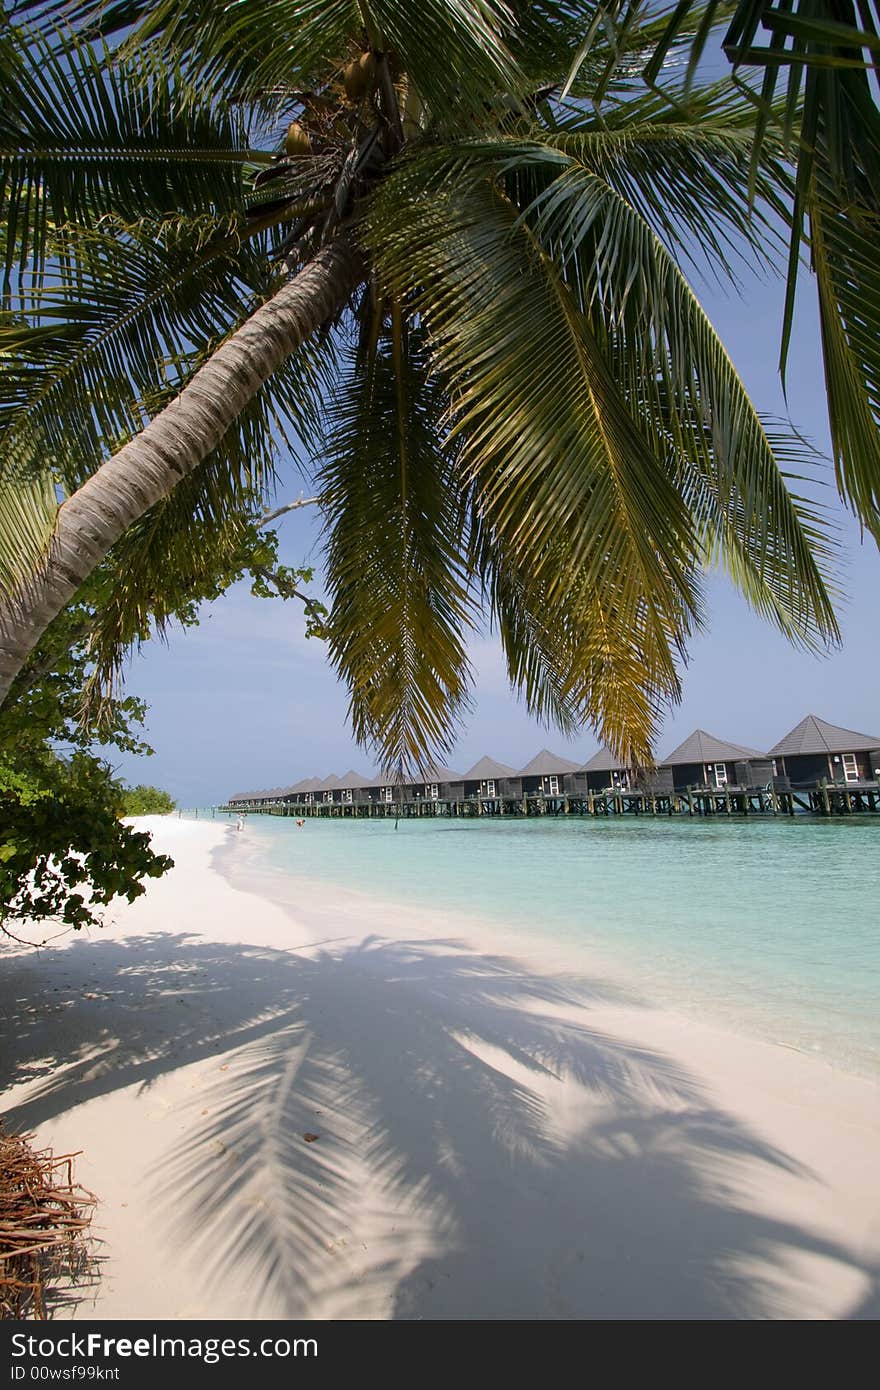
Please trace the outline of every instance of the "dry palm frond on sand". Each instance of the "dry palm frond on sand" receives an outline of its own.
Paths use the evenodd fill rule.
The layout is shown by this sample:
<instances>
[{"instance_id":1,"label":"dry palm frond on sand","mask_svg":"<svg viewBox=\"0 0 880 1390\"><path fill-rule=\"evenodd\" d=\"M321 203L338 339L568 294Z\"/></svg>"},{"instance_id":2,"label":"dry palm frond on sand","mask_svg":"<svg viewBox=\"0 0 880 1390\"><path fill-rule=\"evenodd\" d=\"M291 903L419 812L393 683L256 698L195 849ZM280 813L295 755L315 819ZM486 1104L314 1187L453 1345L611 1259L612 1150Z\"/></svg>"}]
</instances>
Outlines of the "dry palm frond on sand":
<instances>
[{"instance_id":1,"label":"dry palm frond on sand","mask_svg":"<svg viewBox=\"0 0 880 1390\"><path fill-rule=\"evenodd\" d=\"M96 1198L73 1181L73 1154L57 1156L49 1149L35 1151L30 1142L33 1136L6 1133L0 1121L0 1319L47 1318L47 1290L56 1279L75 1280L89 1265L87 1234Z\"/></svg>"}]
</instances>

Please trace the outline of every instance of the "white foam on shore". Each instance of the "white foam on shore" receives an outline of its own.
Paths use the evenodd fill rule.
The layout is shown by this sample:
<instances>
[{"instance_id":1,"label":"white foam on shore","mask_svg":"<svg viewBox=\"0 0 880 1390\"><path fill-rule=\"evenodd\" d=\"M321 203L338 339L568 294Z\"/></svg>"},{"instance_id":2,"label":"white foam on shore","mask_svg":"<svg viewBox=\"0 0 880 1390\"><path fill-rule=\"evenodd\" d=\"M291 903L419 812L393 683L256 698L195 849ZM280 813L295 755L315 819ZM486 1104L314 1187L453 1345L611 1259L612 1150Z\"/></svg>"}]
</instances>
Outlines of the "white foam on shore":
<instances>
[{"instance_id":1,"label":"white foam on shore","mask_svg":"<svg viewBox=\"0 0 880 1390\"><path fill-rule=\"evenodd\" d=\"M385 903L356 892L272 878L273 901L261 891L249 834L220 823L145 817L157 849L174 856L177 867L134 904L115 908L105 929L40 952L4 951L0 1003L6 1022L7 1109L55 1151L83 1149L78 1176L101 1198L96 1223L103 1261L98 1287L63 1317L204 1318L830 1318L877 1316L880 1260L880 1093L877 1086L800 1054L648 1007L583 955L433 911ZM233 880L217 870L221 847Z\"/></svg>"}]
</instances>

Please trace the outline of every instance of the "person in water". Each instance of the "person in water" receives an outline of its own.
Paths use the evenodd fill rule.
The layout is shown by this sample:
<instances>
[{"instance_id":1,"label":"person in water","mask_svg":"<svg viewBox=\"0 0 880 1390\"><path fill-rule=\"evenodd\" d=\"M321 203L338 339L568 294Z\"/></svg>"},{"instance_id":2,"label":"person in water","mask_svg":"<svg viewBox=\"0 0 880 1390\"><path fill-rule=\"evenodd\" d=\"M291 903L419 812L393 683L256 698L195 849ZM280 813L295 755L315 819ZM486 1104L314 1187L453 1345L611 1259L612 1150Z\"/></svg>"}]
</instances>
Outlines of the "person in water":
<instances>
[{"instance_id":1,"label":"person in water","mask_svg":"<svg viewBox=\"0 0 880 1390\"><path fill-rule=\"evenodd\" d=\"M238 819L237 826L237 830L240 832L243 828L244 824L244 820L243 815L239 814Z\"/></svg>"}]
</instances>

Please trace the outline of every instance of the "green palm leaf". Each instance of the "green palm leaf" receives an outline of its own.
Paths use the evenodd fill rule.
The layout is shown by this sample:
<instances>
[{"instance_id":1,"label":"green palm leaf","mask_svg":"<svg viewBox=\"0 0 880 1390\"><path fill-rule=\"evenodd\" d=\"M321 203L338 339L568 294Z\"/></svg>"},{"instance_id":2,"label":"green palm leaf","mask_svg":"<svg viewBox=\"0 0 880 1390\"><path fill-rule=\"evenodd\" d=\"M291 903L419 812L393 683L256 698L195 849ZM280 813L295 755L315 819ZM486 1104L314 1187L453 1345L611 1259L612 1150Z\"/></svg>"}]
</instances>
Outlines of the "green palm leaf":
<instances>
[{"instance_id":1,"label":"green palm leaf","mask_svg":"<svg viewBox=\"0 0 880 1390\"><path fill-rule=\"evenodd\" d=\"M0 381L0 471L52 465L69 489L75 488L121 440L136 432L155 411L155 398L189 377L198 354L192 347L217 341L236 326L269 291L273 280L265 255L265 239L252 244L238 240L234 223L219 225L212 219L142 220L133 225L104 218L95 229L80 229L67 239L67 258L36 292L29 293L20 307L31 316L32 339Z\"/></svg>"},{"instance_id":2,"label":"green palm leaf","mask_svg":"<svg viewBox=\"0 0 880 1390\"><path fill-rule=\"evenodd\" d=\"M794 637L809 643L835 639L836 629L823 573L817 562L825 553L815 512L790 495L766 433L729 358L678 264L658 233L665 232L675 251L681 246L681 226L697 231L703 218L710 216L719 237L737 230L748 208L749 152L738 130L728 136L708 129L692 140L690 130L665 129L657 141L651 128L627 140L623 131L547 138L545 143L518 148L514 139L456 152L454 168L461 171L470 158L470 179L494 169L506 179L547 255L553 257L591 322L616 380L651 440L666 444L654 466L659 472L671 467L691 511L703 561L720 558L753 605ZM668 171L682 167L689 174L679 182L674 225L652 209L651 172L656 160L655 145L668 156ZM708 166L705 182L712 214L704 212L697 193L699 161ZM790 439L785 448L801 468L806 459ZM758 187L774 187L775 157ZM441 185L428 179L432 194ZM436 170L443 155L432 155Z\"/></svg>"},{"instance_id":3,"label":"green palm leaf","mask_svg":"<svg viewBox=\"0 0 880 1390\"><path fill-rule=\"evenodd\" d=\"M420 333L404 328L396 309L380 332L381 307L371 314L376 343L365 342L333 400L328 420L327 460L318 476L328 525L327 586L333 602L327 627L330 656L349 689L352 724L357 738L377 751L384 767L398 774L425 763L432 753L448 753L467 703L471 679L464 638L476 617L464 560L466 512L454 473L452 453L443 448L436 424L446 402L431 376Z\"/></svg>"},{"instance_id":4,"label":"green palm leaf","mask_svg":"<svg viewBox=\"0 0 880 1390\"><path fill-rule=\"evenodd\" d=\"M564 263L566 279L578 287L581 301L600 322L615 376L656 438L670 441L699 534L699 555L707 562L717 556L753 606L794 638L811 644L835 638L837 632L825 580L816 558L821 552L814 520L790 493L762 423L728 355L680 268L639 212L594 172L589 147L576 158L569 142L569 164L527 208L542 241Z\"/></svg>"},{"instance_id":5,"label":"green palm leaf","mask_svg":"<svg viewBox=\"0 0 880 1390\"><path fill-rule=\"evenodd\" d=\"M45 475L36 477L10 477L0 480L0 594L6 592L30 572L49 547L58 506L55 488L50 477Z\"/></svg>"},{"instance_id":6,"label":"green palm leaf","mask_svg":"<svg viewBox=\"0 0 880 1390\"><path fill-rule=\"evenodd\" d=\"M880 239L880 215L852 210L848 218L841 218L838 202L816 183L807 205L810 228L812 259L818 292L828 406L839 490L849 505L880 544L880 336L876 330L880 315L880 267L877 250Z\"/></svg>"},{"instance_id":7,"label":"green palm leaf","mask_svg":"<svg viewBox=\"0 0 880 1390\"><path fill-rule=\"evenodd\" d=\"M480 518L518 569L561 608L570 594L604 595L626 641L641 647L644 659L672 667L671 649L683 640L697 609L692 560L697 540L681 499L619 392L588 323L550 260L508 201L483 185L444 198L433 191L421 205L409 195L398 203L393 180L379 193L368 231L380 269L397 292L415 295L414 308L428 325L433 357L451 392L451 429L461 448L460 466ZM559 541L564 543L567 566L558 566ZM379 227L394 229L378 245Z\"/></svg>"},{"instance_id":8,"label":"green palm leaf","mask_svg":"<svg viewBox=\"0 0 880 1390\"><path fill-rule=\"evenodd\" d=\"M555 563L573 578L569 590L562 596L517 570L508 557L496 552L489 537L483 537L480 571L486 578L491 615L505 654L510 682L534 717L571 735L588 724L605 745L630 749L634 760L648 761L658 723L670 704L680 698L680 684L672 654L664 641L657 647L656 630L649 623L621 622L611 596L613 586L606 583L590 592L579 579L563 544L556 548ZM644 618L651 618L645 605Z\"/></svg>"},{"instance_id":9,"label":"green palm leaf","mask_svg":"<svg viewBox=\"0 0 880 1390\"><path fill-rule=\"evenodd\" d=\"M740 85L758 109L754 140L754 163L767 143L781 134L797 162L795 192L787 218L791 227L787 289L782 335L781 366L785 373L791 339L800 257L808 246L818 292L830 425L840 493L863 523L880 541L880 360L877 353L878 298L873 249L880 224L880 110L877 99L876 71L880 46L880 13L874 0L743 0L737 5L724 40L725 51L738 70ZM656 79L669 44L675 39L693 6L683 0L668 19L666 31L645 73L650 82ZM749 67L764 74L759 88L753 88L748 78ZM781 112L773 108L777 92L785 95Z\"/></svg>"},{"instance_id":10,"label":"green palm leaf","mask_svg":"<svg viewBox=\"0 0 880 1390\"><path fill-rule=\"evenodd\" d=\"M29 277L42 272L53 242L68 224L91 227L105 214L133 223L147 215L211 212L221 217L241 209L244 190L242 168L271 159L248 149L242 111L204 99L194 103L179 73L153 67L144 57L122 61L70 34L38 37L10 29L2 39L3 51L16 54L0 114L0 207L3 211L5 289L8 295L15 275L27 270Z\"/></svg>"},{"instance_id":11,"label":"green palm leaf","mask_svg":"<svg viewBox=\"0 0 880 1390\"><path fill-rule=\"evenodd\" d=\"M130 53L148 43L166 57L185 50L192 75L217 92L271 106L279 95L321 86L338 76L343 65L365 47L392 51L426 102L440 113L454 109L481 112L487 99L497 91L524 91L526 83L509 45L517 34L517 7L502 0L424 0L416 7L408 0L277 0L271 5L232 6L217 0L163 0L150 4L136 2L105 6L84 3L74 14L79 23L92 22L93 32L110 34L133 24L137 27L125 46ZM527 5L526 12L535 11L529 31L546 46L554 26L538 6ZM550 0L551 12L563 9Z\"/></svg>"}]
</instances>

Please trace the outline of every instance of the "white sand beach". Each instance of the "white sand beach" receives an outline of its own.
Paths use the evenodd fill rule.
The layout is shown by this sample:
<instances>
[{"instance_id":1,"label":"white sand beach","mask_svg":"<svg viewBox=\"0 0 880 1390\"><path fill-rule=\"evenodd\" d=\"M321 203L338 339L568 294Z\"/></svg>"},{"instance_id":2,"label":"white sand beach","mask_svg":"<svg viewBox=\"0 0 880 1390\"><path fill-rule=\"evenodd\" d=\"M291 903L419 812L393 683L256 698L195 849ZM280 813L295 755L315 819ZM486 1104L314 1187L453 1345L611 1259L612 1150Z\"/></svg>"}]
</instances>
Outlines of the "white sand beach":
<instances>
[{"instance_id":1,"label":"white sand beach","mask_svg":"<svg viewBox=\"0 0 880 1390\"><path fill-rule=\"evenodd\" d=\"M136 903L112 909L104 929L30 952L5 943L0 978L4 1106L14 1125L59 1152L82 1150L77 1175L96 1195L96 1281L55 1314L63 1318L494 1318L584 1319L873 1318L880 1312L880 1088L808 1056L658 1010L572 952L518 939L459 915L389 905L356 893L278 877L268 898L254 875L251 838L226 822L143 820L178 866ZM217 867L226 853L235 885Z\"/></svg>"}]
</instances>

